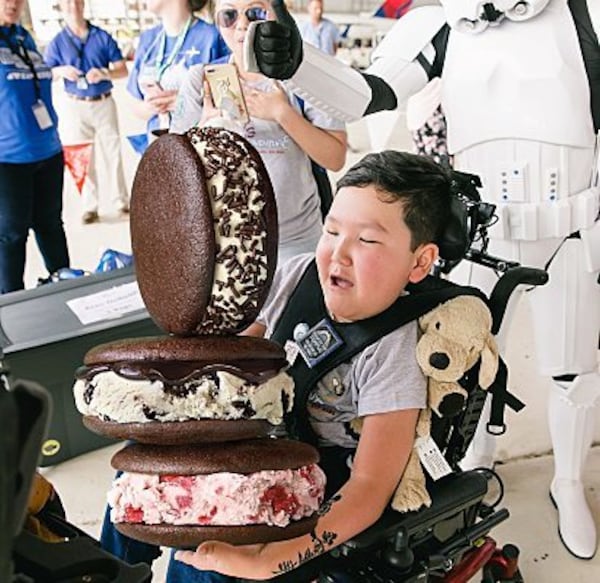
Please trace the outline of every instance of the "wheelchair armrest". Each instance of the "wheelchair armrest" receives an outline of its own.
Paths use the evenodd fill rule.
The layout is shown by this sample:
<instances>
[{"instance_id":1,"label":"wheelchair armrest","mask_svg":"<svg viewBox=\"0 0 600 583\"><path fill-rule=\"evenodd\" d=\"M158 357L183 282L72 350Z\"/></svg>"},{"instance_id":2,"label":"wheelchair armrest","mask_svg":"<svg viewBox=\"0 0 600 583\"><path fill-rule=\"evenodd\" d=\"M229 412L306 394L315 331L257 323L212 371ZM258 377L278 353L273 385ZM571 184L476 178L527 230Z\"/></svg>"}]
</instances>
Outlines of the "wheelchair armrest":
<instances>
[{"instance_id":1,"label":"wheelchair armrest","mask_svg":"<svg viewBox=\"0 0 600 583\"><path fill-rule=\"evenodd\" d=\"M364 550L381 543L381 541L394 536L399 530L403 530L407 536L420 532L482 500L488 489L486 477L482 473L475 471L469 471L450 475L432 484L429 488L432 503L430 507L407 513L400 513L390 508L386 510L377 522L359 535L344 544L352 550Z\"/></svg>"},{"instance_id":2,"label":"wheelchair armrest","mask_svg":"<svg viewBox=\"0 0 600 583\"><path fill-rule=\"evenodd\" d=\"M538 286L544 285L548 280L548 273L542 269L519 266L517 267L510 267L501 277L495 285L489 297L489 304L493 322L492 333L497 334L500 328L511 295L518 285Z\"/></svg>"}]
</instances>

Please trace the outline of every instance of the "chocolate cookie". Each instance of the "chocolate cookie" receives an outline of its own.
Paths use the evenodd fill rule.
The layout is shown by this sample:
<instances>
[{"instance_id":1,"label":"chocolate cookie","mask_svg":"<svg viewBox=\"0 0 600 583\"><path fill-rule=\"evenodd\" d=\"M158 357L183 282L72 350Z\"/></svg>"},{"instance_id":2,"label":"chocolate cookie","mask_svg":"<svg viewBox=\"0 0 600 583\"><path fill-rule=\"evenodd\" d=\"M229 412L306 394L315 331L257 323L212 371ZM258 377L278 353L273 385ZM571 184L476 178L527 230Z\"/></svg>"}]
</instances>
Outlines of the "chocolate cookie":
<instances>
[{"instance_id":1,"label":"chocolate cookie","mask_svg":"<svg viewBox=\"0 0 600 583\"><path fill-rule=\"evenodd\" d=\"M181 335L208 334L232 334L242 330L254 321L266 297L276 265L278 231L276 207L272 186L260 155L244 138L230 131L216 128L195 129L184 135L163 135L150 146L140 161L133 185L131 205L131 234L136 273L142 297L151 316L165 331Z\"/></svg>"}]
</instances>

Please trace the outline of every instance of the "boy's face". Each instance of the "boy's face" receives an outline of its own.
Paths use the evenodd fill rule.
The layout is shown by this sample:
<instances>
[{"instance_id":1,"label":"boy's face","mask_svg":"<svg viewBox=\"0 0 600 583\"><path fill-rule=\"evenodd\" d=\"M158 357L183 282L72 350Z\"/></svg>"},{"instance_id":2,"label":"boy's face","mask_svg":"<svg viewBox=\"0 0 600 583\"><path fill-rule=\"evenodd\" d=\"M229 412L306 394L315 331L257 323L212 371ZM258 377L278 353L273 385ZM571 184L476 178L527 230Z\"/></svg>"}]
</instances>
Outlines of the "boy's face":
<instances>
[{"instance_id":1,"label":"boy's face","mask_svg":"<svg viewBox=\"0 0 600 583\"><path fill-rule=\"evenodd\" d=\"M402 204L398 202L383 202L374 187L343 187L336 195L326 220L316 253L316 258L320 282L327 307L334 320L341 322L357 321L379 314L390 306L402 293L407 283L419 281L428 274L437 256L437 246L432 243L421 245L411 252L411 233L404 221Z\"/></svg>"}]
</instances>

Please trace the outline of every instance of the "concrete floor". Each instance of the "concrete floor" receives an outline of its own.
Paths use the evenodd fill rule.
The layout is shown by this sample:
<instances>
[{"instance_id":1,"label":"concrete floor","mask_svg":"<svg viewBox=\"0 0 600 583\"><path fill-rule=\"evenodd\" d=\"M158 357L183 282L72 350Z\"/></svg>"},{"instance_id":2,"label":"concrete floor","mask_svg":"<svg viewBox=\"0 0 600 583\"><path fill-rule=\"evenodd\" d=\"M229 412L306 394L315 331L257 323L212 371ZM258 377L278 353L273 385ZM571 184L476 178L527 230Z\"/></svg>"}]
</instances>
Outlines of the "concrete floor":
<instances>
[{"instance_id":1,"label":"concrete floor","mask_svg":"<svg viewBox=\"0 0 600 583\"><path fill-rule=\"evenodd\" d=\"M531 342L523 339L522 331L527 329L527 311L517 315L519 336L510 347L509 362L514 385L526 392L527 409L516 418L509 416L510 433L499 442L499 456L508 461L498 468L505 482L506 491L505 506L511 511L511 518L493 531L500 544L511 542L521 547L523 572L528 583L581 582L600 581L600 556L590 561L582 561L572 558L561 545L556 532L555 512L547 495L552 469L552 458L544 453L550 450L545 421L545 392L548 386L536 375L532 355ZM105 501L105 494L113 473L108 462L117 447L111 446L44 470L63 498L70 521L94 535L98 534ZM93 270L103 250L109 247L126 252L130 250L128 221L105 215L100 223L86 226L81 225L78 196L71 179L67 176L64 197L64 217L73 266ZM600 526L600 448L595 448L590 456L586 478L588 497ZM348 157L348 165L369 151L368 133L362 121L349 127L351 150ZM123 86L121 82L116 88L115 93L120 110L122 136L142 132L143 124L128 114ZM39 276L45 275L32 237L29 243L26 276L27 287L32 287ZM127 178L130 184L137 164L137 157L123 137L123 154ZM391 145L397 148L410 148L408 138L401 129ZM164 581L165 559L157 563L155 581ZM65 101L57 90L56 101L60 107Z\"/></svg>"}]
</instances>

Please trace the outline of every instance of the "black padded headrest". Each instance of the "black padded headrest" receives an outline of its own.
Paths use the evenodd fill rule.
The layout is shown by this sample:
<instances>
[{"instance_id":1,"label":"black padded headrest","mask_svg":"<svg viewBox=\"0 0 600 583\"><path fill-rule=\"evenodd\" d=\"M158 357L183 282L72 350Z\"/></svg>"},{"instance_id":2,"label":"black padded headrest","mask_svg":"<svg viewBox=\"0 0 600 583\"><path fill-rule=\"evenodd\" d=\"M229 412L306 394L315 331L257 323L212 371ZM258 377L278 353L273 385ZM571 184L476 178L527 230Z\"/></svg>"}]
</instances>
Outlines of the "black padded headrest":
<instances>
[{"instance_id":1,"label":"black padded headrest","mask_svg":"<svg viewBox=\"0 0 600 583\"><path fill-rule=\"evenodd\" d=\"M491 223L494 216L495 205L482 202L478 189L482 185L479 176L452 170L452 179L450 209L450 214L445 224L444 229L437 241L440 257L445 261L455 263L463 259L477 237L485 234L485 230Z\"/></svg>"}]
</instances>

